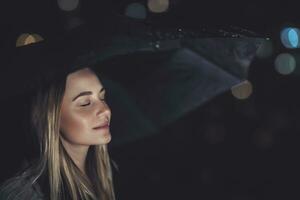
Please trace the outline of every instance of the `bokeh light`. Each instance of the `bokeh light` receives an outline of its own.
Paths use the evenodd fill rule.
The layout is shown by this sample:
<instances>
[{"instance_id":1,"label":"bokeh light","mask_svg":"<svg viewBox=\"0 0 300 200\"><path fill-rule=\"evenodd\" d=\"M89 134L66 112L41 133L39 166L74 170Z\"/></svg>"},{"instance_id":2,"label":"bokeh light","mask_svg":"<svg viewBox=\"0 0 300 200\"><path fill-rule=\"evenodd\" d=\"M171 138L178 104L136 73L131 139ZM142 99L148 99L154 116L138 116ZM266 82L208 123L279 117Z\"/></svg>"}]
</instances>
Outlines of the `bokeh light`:
<instances>
[{"instance_id":1,"label":"bokeh light","mask_svg":"<svg viewBox=\"0 0 300 200\"><path fill-rule=\"evenodd\" d=\"M147 11L144 5L139 3L133 3L129 4L126 8L125 13L126 16L137 19L145 19L147 15Z\"/></svg>"},{"instance_id":2,"label":"bokeh light","mask_svg":"<svg viewBox=\"0 0 300 200\"><path fill-rule=\"evenodd\" d=\"M296 66L296 60L293 55L292 55L288 53L282 53L277 56L275 60L275 70L279 73L283 75L287 75L292 73L295 70Z\"/></svg>"},{"instance_id":3,"label":"bokeh light","mask_svg":"<svg viewBox=\"0 0 300 200\"><path fill-rule=\"evenodd\" d=\"M299 41L299 36L300 30L298 28L294 28L290 27L288 28L284 28L281 32L280 36L282 44L287 48L298 48L300 46Z\"/></svg>"},{"instance_id":4,"label":"bokeh light","mask_svg":"<svg viewBox=\"0 0 300 200\"><path fill-rule=\"evenodd\" d=\"M169 6L169 0L148 0L148 1L147 5L149 10L154 13L159 13L166 12L168 10Z\"/></svg>"},{"instance_id":5,"label":"bokeh light","mask_svg":"<svg viewBox=\"0 0 300 200\"><path fill-rule=\"evenodd\" d=\"M232 95L238 99L243 100L243 99L247 99L251 95L253 91L253 87L251 83L247 80L246 80L241 83L236 85L231 88Z\"/></svg>"},{"instance_id":6,"label":"bokeh light","mask_svg":"<svg viewBox=\"0 0 300 200\"><path fill-rule=\"evenodd\" d=\"M17 38L16 43L16 47L24 46L30 44L42 41L43 39L40 35L36 34L31 34L26 33L22 34Z\"/></svg>"},{"instance_id":7,"label":"bokeh light","mask_svg":"<svg viewBox=\"0 0 300 200\"><path fill-rule=\"evenodd\" d=\"M66 11L70 11L74 10L78 7L79 3L79 0L57 0L58 5L61 10Z\"/></svg>"}]
</instances>

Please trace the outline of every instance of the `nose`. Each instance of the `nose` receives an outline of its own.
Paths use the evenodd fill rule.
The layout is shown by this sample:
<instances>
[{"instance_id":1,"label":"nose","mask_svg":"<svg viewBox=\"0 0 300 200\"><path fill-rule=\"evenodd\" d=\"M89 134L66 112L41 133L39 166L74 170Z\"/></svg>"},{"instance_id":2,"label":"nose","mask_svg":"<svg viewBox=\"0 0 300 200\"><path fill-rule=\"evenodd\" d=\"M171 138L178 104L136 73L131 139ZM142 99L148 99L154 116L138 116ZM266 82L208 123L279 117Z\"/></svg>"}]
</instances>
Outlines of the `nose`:
<instances>
[{"instance_id":1,"label":"nose","mask_svg":"<svg viewBox=\"0 0 300 200\"><path fill-rule=\"evenodd\" d=\"M103 116L101 117L106 119L107 118L109 120L111 116L111 111L109 107L105 101L100 101L102 100L98 101L97 100L96 111L96 115L99 116Z\"/></svg>"}]
</instances>

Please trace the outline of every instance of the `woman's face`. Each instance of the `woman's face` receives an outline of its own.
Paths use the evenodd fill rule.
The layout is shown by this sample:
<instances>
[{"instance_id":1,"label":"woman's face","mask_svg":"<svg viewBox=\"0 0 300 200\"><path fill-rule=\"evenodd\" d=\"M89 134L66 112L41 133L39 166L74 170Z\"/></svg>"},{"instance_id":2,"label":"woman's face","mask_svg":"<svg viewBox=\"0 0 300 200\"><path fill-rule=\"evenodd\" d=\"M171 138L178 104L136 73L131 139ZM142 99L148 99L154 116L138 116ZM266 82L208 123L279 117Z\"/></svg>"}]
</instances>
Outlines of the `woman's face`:
<instances>
[{"instance_id":1,"label":"woman's face","mask_svg":"<svg viewBox=\"0 0 300 200\"><path fill-rule=\"evenodd\" d=\"M72 73L67 76L65 92L62 103L60 121L60 130L62 138L72 144L83 145L89 145L106 144L110 142L111 138L109 127L94 129L107 123L111 118L111 111L110 109L103 99L105 98L105 91L98 77L88 68L82 69Z\"/></svg>"}]
</instances>

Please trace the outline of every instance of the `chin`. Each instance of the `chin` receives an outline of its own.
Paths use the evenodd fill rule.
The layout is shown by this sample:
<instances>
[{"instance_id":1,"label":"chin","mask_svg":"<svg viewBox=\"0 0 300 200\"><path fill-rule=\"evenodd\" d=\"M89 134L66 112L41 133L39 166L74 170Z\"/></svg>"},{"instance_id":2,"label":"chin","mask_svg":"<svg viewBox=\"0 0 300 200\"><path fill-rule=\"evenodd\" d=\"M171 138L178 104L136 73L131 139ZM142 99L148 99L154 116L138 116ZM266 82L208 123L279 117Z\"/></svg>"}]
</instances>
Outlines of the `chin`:
<instances>
[{"instance_id":1,"label":"chin","mask_svg":"<svg viewBox=\"0 0 300 200\"><path fill-rule=\"evenodd\" d=\"M98 139L93 141L93 143L96 143L94 145L108 144L111 140L111 135L110 134L106 136L101 136L103 137L99 138Z\"/></svg>"}]
</instances>

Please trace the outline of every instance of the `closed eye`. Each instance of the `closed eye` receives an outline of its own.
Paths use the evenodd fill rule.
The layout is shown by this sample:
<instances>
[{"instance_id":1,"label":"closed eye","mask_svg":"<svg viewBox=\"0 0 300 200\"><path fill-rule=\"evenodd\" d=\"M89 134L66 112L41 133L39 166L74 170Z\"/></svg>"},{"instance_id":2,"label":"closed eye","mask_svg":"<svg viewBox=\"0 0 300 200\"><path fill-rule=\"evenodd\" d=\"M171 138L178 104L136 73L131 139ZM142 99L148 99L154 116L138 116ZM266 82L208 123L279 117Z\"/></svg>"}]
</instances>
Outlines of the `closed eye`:
<instances>
[{"instance_id":1,"label":"closed eye","mask_svg":"<svg viewBox=\"0 0 300 200\"><path fill-rule=\"evenodd\" d=\"M89 101L88 103L80 105L80 106L84 107L90 105L91 103ZM105 98L99 100L104 101L105 101Z\"/></svg>"},{"instance_id":2,"label":"closed eye","mask_svg":"<svg viewBox=\"0 0 300 200\"><path fill-rule=\"evenodd\" d=\"M81 105L79 106L83 106L82 107L90 105L90 101L89 103Z\"/></svg>"}]
</instances>

